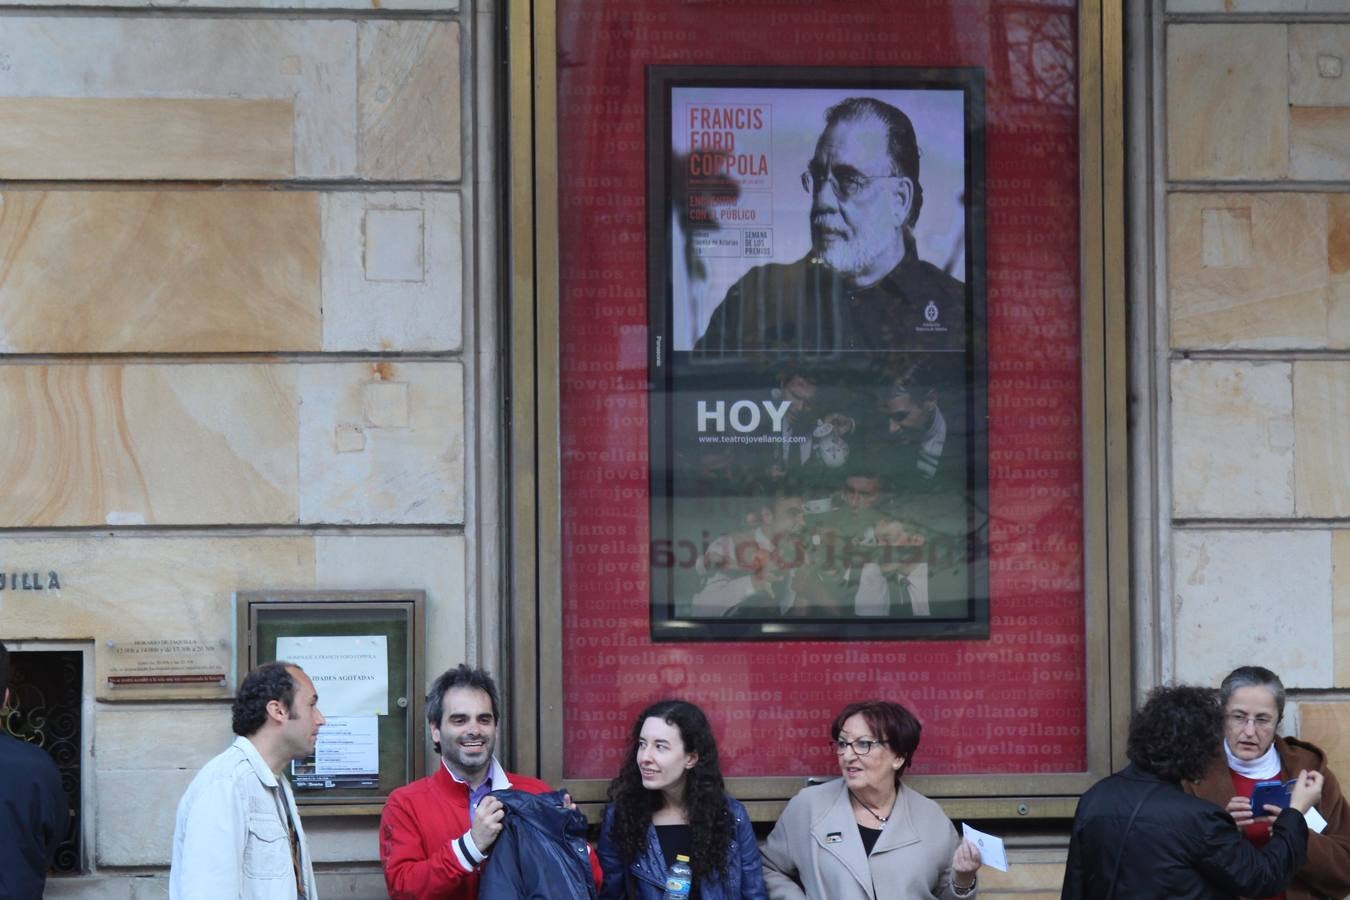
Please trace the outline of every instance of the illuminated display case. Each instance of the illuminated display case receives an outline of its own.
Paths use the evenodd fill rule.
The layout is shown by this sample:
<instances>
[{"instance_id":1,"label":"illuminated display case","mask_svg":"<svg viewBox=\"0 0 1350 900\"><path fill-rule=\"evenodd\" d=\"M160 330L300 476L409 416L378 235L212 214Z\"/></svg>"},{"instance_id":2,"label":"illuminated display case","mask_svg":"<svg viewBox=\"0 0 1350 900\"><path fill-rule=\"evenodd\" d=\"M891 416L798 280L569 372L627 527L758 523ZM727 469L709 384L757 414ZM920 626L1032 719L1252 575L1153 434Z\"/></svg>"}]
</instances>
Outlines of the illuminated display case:
<instances>
[{"instance_id":1,"label":"illuminated display case","mask_svg":"<svg viewBox=\"0 0 1350 900\"><path fill-rule=\"evenodd\" d=\"M899 17L892 2L823 3L559 0L511 5L512 109L534 111L511 130L512 324L513 434L514 701L518 758L586 804L600 804L636 711L661 696L682 695L710 712L732 791L766 820L808 779L836 771L826 740L832 715L850 701L880 696L909 705L925 726L910 781L956 814L990 818L1070 816L1078 794L1120 760L1130 699L1126 511L1122 64L1120 4L983 0L923 4ZM866 168L831 144L831 106L863 97L902 111L916 134L918 167ZM902 228L904 260L874 287L855 257L889 214ZM927 398L945 415L947 441L925 479L933 418L907 443L887 444ZM848 478L870 467L887 497L869 516L850 520L867 485ZM783 494L801 504L799 523L774 531ZM800 362L811 363L815 405L801 403ZM793 401L807 409L790 442L785 425ZM866 566L887 600L861 592ZM913 374L928 365L946 373L926 382ZM918 599L912 563L927 568ZM864 218L861 202L890 204ZM844 122L882 117L874 107Z\"/></svg>"}]
</instances>

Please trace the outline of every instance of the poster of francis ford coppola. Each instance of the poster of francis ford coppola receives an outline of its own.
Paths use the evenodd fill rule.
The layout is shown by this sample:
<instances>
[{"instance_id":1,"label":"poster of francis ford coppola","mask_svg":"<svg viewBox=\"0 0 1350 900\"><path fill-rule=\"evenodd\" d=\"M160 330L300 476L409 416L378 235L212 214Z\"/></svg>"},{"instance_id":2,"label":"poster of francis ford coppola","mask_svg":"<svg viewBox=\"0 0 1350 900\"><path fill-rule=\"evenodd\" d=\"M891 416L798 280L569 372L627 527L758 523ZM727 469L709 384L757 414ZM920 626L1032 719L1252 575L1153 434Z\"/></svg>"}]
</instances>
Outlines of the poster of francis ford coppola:
<instances>
[{"instance_id":1,"label":"poster of francis ford coppola","mask_svg":"<svg viewBox=\"0 0 1350 900\"><path fill-rule=\"evenodd\" d=\"M648 70L648 175L652 633L655 640L834 638L979 638L988 636L983 77L980 69L828 69L654 67Z\"/></svg>"}]
</instances>

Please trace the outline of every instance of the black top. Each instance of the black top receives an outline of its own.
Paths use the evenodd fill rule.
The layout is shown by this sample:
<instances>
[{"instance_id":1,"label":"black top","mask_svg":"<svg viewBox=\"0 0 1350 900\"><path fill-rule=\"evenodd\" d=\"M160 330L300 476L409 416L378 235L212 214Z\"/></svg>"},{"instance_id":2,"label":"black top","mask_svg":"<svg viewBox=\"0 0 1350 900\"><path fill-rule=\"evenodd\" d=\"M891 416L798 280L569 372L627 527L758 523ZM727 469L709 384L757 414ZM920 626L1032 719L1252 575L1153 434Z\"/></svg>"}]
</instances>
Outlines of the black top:
<instances>
[{"instance_id":1,"label":"black top","mask_svg":"<svg viewBox=\"0 0 1350 900\"><path fill-rule=\"evenodd\" d=\"M1081 799L1075 815L1061 900L1091 900L1108 896L1115 874L1113 900L1216 900L1240 897L1268 897L1282 891L1306 860L1307 826L1299 811L1286 808L1273 823L1270 843L1258 851L1234 825L1233 819L1219 806L1184 793L1178 784L1165 781L1132 765L1094 785ZM1137 806L1133 824L1126 828Z\"/></svg>"},{"instance_id":2,"label":"black top","mask_svg":"<svg viewBox=\"0 0 1350 900\"><path fill-rule=\"evenodd\" d=\"M901 263L880 281L865 288L855 287L833 269L809 256L790 264L769 264L753 268L730 288L694 348L695 357L737 356L749 353L801 355L827 355L856 350L963 350L965 346L965 286L936 267L920 260L911 245Z\"/></svg>"},{"instance_id":3,"label":"black top","mask_svg":"<svg viewBox=\"0 0 1350 900\"><path fill-rule=\"evenodd\" d=\"M858 829L865 851L866 855L870 855L882 833L882 829L875 829L858 824Z\"/></svg>"},{"instance_id":4,"label":"black top","mask_svg":"<svg viewBox=\"0 0 1350 900\"><path fill-rule=\"evenodd\" d=\"M40 900L43 893L47 871L57 846L69 829L69 810L60 775L49 754L36 746L0 733L0 831L0 896L10 900Z\"/></svg>"},{"instance_id":5,"label":"black top","mask_svg":"<svg viewBox=\"0 0 1350 900\"><path fill-rule=\"evenodd\" d=\"M692 830L690 825L686 824L654 825L656 831L659 845L667 870L674 864L678 855L684 855L692 859ZM698 889L696 885L691 888L690 900L698 900Z\"/></svg>"},{"instance_id":6,"label":"black top","mask_svg":"<svg viewBox=\"0 0 1350 900\"><path fill-rule=\"evenodd\" d=\"M678 855L684 855L692 858L692 835L691 826L687 824L655 825L660 848L667 870L674 864Z\"/></svg>"}]
</instances>

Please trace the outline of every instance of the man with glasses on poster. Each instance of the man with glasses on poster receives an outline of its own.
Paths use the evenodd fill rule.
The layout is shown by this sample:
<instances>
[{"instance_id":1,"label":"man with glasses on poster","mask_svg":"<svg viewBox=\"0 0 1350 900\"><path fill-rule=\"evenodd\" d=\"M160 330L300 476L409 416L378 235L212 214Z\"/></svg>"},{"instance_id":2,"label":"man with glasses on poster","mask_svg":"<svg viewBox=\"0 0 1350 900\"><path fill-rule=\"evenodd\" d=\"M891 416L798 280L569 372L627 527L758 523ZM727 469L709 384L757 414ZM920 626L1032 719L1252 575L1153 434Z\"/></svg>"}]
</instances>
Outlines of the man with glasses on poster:
<instances>
[{"instance_id":1,"label":"man with glasses on poster","mask_svg":"<svg viewBox=\"0 0 1350 900\"><path fill-rule=\"evenodd\" d=\"M948 620L970 620L973 575L968 549L975 484L969 458L972 412L977 406L979 329L967 321L974 304L963 281L918 255L958 226L964 247L970 139L948 96L890 91L883 96L849 95L842 90L811 101L824 109L822 131L777 99L775 126L784 146L794 141L792 169L774 165L770 180L744 184L744 206L767 203L788 254L736 270L722 258L716 284L730 284L699 337L670 357L669 429L664 437L681 460L708 446L727 446L747 481L726 486L762 524L773 499L764 492L785 476L798 483L805 522L797 531L804 558L788 577L774 566L735 558L727 542L754 548L742 526L727 527L705 510L708 501L685 490L691 473L677 465L670 480L669 527L678 540L703 548L693 580L684 569L670 578L676 617L802 622L799 634L820 623L862 618L892 622L928 618L933 634ZM932 203L923 231L915 231L925 202L915 121L923 125ZM884 544L873 531L881 504L887 504L892 537ZM936 567L929 558L933 546L956 548ZM778 192L789 176L799 176L806 197L793 190ZM966 272L963 248L945 264L954 272ZM815 142L803 172L799 138ZM698 100L710 108L725 95L713 93ZM914 120L901 108L912 95ZM737 626L729 622L716 633L730 635ZM804 212L810 236L799 230Z\"/></svg>"},{"instance_id":2,"label":"man with glasses on poster","mask_svg":"<svg viewBox=\"0 0 1350 900\"><path fill-rule=\"evenodd\" d=\"M919 259L913 231L923 205L917 138L909 118L894 106L871 97L853 97L831 107L808 169L801 174L803 187L811 196L810 222L812 250L805 258L789 264L769 264L753 268L730 288L694 348L695 356L774 351L827 354L849 350L961 350L965 340L965 285L937 267Z\"/></svg>"}]
</instances>

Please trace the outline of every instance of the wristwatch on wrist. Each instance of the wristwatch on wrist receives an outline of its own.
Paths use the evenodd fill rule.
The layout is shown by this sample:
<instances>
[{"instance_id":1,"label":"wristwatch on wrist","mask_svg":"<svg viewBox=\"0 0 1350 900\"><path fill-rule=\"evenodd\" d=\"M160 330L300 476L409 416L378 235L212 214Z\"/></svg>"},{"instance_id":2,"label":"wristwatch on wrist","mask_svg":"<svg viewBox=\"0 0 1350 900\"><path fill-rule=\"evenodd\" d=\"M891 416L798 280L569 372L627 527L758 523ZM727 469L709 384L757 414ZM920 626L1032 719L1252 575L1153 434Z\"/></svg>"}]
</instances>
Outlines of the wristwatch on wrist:
<instances>
[{"instance_id":1,"label":"wristwatch on wrist","mask_svg":"<svg viewBox=\"0 0 1350 900\"><path fill-rule=\"evenodd\" d=\"M964 887L957 884L953 878L952 884L953 894L958 897L966 897L971 896L975 892L977 885L977 878L972 880L970 884Z\"/></svg>"}]
</instances>

